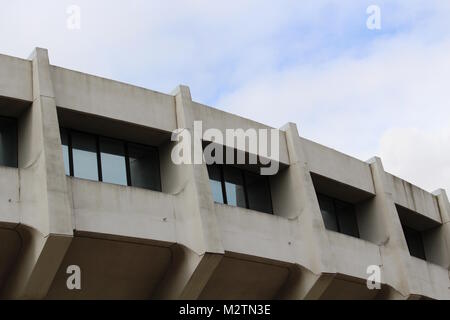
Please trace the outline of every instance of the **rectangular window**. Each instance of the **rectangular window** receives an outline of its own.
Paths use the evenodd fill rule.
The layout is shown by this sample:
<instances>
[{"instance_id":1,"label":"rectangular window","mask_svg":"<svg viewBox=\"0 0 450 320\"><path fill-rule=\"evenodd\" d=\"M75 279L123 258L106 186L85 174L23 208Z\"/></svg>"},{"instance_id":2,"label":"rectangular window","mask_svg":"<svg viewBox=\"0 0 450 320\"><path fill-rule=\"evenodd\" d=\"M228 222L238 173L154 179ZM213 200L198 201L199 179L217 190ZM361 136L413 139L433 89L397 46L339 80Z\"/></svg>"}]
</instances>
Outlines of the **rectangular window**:
<instances>
[{"instance_id":1,"label":"rectangular window","mask_svg":"<svg viewBox=\"0 0 450 320\"><path fill-rule=\"evenodd\" d=\"M99 136L61 128L61 137L63 156L66 174L75 177L121 185L125 185L161 191L161 187L159 163L159 154L157 148Z\"/></svg>"},{"instance_id":2,"label":"rectangular window","mask_svg":"<svg viewBox=\"0 0 450 320\"><path fill-rule=\"evenodd\" d=\"M272 208L272 202L271 198L270 189L269 179L265 176L261 176L254 173L249 172L245 172L245 184L247 188L248 207L253 210L259 211L267 213L273 213Z\"/></svg>"},{"instance_id":3,"label":"rectangular window","mask_svg":"<svg viewBox=\"0 0 450 320\"><path fill-rule=\"evenodd\" d=\"M333 200L330 198L319 194L318 196L319 204L321 212L326 229L334 231L339 232L339 231L336 214Z\"/></svg>"},{"instance_id":4,"label":"rectangular window","mask_svg":"<svg viewBox=\"0 0 450 320\"><path fill-rule=\"evenodd\" d=\"M207 165L211 189L214 201L218 203L224 204L225 203L224 198L224 196L222 188L222 171L220 166L216 165Z\"/></svg>"},{"instance_id":5,"label":"rectangular window","mask_svg":"<svg viewBox=\"0 0 450 320\"><path fill-rule=\"evenodd\" d=\"M17 168L18 166L18 157L17 150L18 146L17 129L17 123L16 119L0 117L0 166L14 167Z\"/></svg>"},{"instance_id":6,"label":"rectangular window","mask_svg":"<svg viewBox=\"0 0 450 320\"><path fill-rule=\"evenodd\" d=\"M232 166L212 164L207 166L213 198L215 202L254 210L272 214L273 213L269 181L268 177L245 171Z\"/></svg>"},{"instance_id":7,"label":"rectangular window","mask_svg":"<svg viewBox=\"0 0 450 320\"><path fill-rule=\"evenodd\" d=\"M351 236L359 238L359 232L355 210L353 205L318 193L318 199L320 208L326 229L330 230L345 234Z\"/></svg>"},{"instance_id":8,"label":"rectangular window","mask_svg":"<svg viewBox=\"0 0 450 320\"><path fill-rule=\"evenodd\" d=\"M410 255L421 259L426 260L425 250L424 248L422 234L421 232L411 228L404 225L402 225L403 230L406 240L410 254Z\"/></svg>"},{"instance_id":9,"label":"rectangular window","mask_svg":"<svg viewBox=\"0 0 450 320\"><path fill-rule=\"evenodd\" d=\"M226 195L228 205L236 206L246 208L247 206L245 197L243 177L242 173L239 169L232 167L228 166L224 166L224 176Z\"/></svg>"},{"instance_id":10,"label":"rectangular window","mask_svg":"<svg viewBox=\"0 0 450 320\"><path fill-rule=\"evenodd\" d=\"M111 183L121 185L128 185L127 179L126 162L124 143L120 141L101 137L100 140L100 151L101 161L102 181L104 182Z\"/></svg>"},{"instance_id":11,"label":"rectangular window","mask_svg":"<svg viewBox=\"0 0 450 320\"><path fill-rule=\"evenodd\" d=\"M99 177L98 163L97 152L97 140L95 136L88 134L76 132L72 132L71 136L72 140L73 168L73 173L74 177L91 180L98 181L102 181Z\"/></svg>"},{"instance_id":12,"label":"rectangular window","mask_svg":"<svg viewBox=\"0 0 450 320\"><path fill-rule=\"evenodd\" d=\"M132 143L128 143L128 149L129 165L131 184L133 186L160 191L161 189L160 171L159 162L159 154L156 148Z\"/></svg>"}]
</instances>

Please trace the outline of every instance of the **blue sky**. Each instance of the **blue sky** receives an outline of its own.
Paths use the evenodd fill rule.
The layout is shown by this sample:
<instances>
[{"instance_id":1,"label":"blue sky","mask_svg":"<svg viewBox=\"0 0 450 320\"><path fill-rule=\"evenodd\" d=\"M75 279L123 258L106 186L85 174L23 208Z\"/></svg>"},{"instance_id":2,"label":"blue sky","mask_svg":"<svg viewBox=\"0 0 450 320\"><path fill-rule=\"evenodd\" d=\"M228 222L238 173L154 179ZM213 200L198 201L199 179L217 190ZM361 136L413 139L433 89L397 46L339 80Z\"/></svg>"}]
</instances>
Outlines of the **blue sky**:
<instances>
[{"instance_id":1,"label":"blue sky","mask_svg":"<svg viewBox=\"0 0 450 320\"><path fill-rule=\"evenodd\" d=\"M450 189L450 89L450 2L409 0L399 1L349 1L345 0L283 1L244 0L223 2L207 0L175 1L104 0L88 1L2 1L0 16L0 53L23 57L27 57L35 46L48 48L53 64L130 83L168 93L180 83L190 86L193 98L197 101L277 127L289 121L297 123L301 135L364 160L376 155L381 156L386 169L430 191L442 187ZM66 29L67 7L73 4L81 8L81 29L73 31ZM369 30L366 26L368 5L378 5L381 10L381 30Z\"/></svg>"}]
</instances>

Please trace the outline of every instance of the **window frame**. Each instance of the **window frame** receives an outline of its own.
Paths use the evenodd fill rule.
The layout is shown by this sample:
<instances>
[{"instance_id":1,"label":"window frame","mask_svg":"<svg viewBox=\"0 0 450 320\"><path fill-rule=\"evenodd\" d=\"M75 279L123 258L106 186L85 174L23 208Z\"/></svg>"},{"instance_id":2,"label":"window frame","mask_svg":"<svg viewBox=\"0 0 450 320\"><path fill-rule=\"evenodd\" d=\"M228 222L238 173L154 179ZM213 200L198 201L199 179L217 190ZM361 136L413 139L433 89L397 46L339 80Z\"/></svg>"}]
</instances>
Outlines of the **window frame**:
<instances>
[{"instance_id":1,"label":"window frame","mask_svg":"<svg viewBox=\"0 0 450 320\"><path fill-rule=\"evenodd\" d=\"M110 137L106 136L64 127L60 127L60 131L65 131L67 135L67 141L69 164L69 172L71 177L74 177L73 145L72 142L72 132L83 134L89 134L96 138L96 152L98 172L98 182L103 182L102 167L101 154L100 141L103 137L103 139L107 139L119 141L124 144L125 161L126 165L125 165L127 181L127 187L134 187L132 184L130 163L128 162L130 161L128 149L128 144L133 144L137 146L141 146L145 148L151 149L155 151L158 159L157 164L158 168L157 168L159 179L158 184L157 182L158 189L154 189L139 187L135 187L138 188L160 192L162 192L161 170L159 148L155 146L143 144Z\"/></svg>"},{"instance_id":2,"label":"window frame","mask_svg":"<svg viewBox=\"0 0 450 320\"><path fill-rule=\"evenodd\" d=\"M239 171L242 177L244 193L245 203L245 209L247 209L274 215L273 206L272 195L269 178L268 176L264 176L258 175L260 177L264 177L266 185L268 189L269 194L270 206L270 212L262 211L257 210L250 208L249 204L248 195L248 189L246 177L245 178L246 173L249 174L257 175L256 173L236 167L237 166L231 166ZM220 173L220 178L222 193L223 200L225 205L229 205L228 202L226 191L226 185L224 169L225 165L221 164L213 163L212 166L218 166ZM237 206L236 207L242 208L244 207ZM209 172L208 177L209 179ZM217 203L219 202L214 202Z\"/></svg>"},{"instance_id":3,"label":"window frame","mask_svg":"<svg viewBox=\"0 0 450 320\"><path fill-rule=\"evenodd\" d=\"M336 222L337 230L335 232L360 239L361 239L358 222L357 217L355 210L354 204L334 198L319 192L317 194L317 199L319 203L319 209L321 210L322 220L323 218L322 209L320 206L319 196L327 199L330 200L333 205L333 214ZM339 217L338 218L338 213L336 203L339 202L346 205L350 205L353 209L353 213L355 217L356 223L356 228L357 234L355 235L350 235L346 233L343 232L342 229ZM331 230L327 228L327 230L331 231L335 230Z\"/></svg>"}]
</instances>

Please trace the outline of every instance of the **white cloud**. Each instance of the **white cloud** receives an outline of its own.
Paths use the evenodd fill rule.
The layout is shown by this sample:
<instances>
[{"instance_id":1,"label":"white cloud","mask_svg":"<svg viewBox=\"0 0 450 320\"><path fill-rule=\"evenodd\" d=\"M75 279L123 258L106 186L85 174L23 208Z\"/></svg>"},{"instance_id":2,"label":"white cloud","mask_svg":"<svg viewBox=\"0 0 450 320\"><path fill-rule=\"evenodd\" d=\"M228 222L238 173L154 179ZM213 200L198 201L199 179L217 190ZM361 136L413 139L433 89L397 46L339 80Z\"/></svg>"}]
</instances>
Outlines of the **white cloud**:
<instances>
[{"instance_id":1,"label":"white cloud","mask_svg":"<svg viewBox=\"0 0 450 320\"><path fill-rule=\"evenodd\" d=\"M204 0L143 1L89 0L1 1L0 16L0 52L26 58L35 46L47 47L54 64L167 92L180 83L189 85L195 99L274 126L280 126L289 121L297 122L302 135L363 159L378 153L383 156L385 166L396 174L427 187L432 184L423 174L417 174L416 165L410 161L395 166L394 159L407 159L410 154L408 150L388 148L386 141L395 128L416 128L426 138L447 128L450 115L448 84L450 80L450 19L450 1L390 0L375 1L381 7L382 31L370 33L366 28L366 7L374 2L370 0L357 2L349 0L293 1L278 2L258 0L220 2ZM66 7L72 3L81 7L81 31L66 30ZM435 185L448 185L448 177L437 175ZM447 163L439 162L435 170L448 171ZM425 141L419 148L428 154Z\"/></svg>"},{"instance_id":2,"label":"white cloud","mask_svg":"<svg viewBox=\"0 0 450 320\"><path fill-rule=\"evenodd\" d=\"M448 128L427 132L417 128L397 128L389 130L383 135L380 145L380 154L383 159L384 166L387 171L394 172L401 177L405 177L413 183L431 192L440 188L444 188L450 193L450 128Z\"/></svg>"}]
</instances>

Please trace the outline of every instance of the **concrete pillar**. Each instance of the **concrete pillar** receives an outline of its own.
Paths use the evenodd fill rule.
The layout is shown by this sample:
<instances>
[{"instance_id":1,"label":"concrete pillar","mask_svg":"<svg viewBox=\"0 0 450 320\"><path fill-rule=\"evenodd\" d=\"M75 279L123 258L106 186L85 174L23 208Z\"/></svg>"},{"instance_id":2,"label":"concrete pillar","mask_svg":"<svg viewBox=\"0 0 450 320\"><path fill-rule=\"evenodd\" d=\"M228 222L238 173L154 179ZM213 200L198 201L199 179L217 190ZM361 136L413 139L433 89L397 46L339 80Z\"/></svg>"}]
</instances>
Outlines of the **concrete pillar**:
<instances>
[{"instance_id":1,"label":"concrete pillar","mask_svg":"<svg viewBox=\"0 0 450 320\"><path fill-rule=\"evenodd\" d=\"M172 151L177 142L170 142L161 147L161 158L162 188L163 192L177 195L177 204L181 209L176 211L177 228L176 232L178 244L172 247L172 265L156 290L153 296L158 299L197 299L200 295L223 256L224 252L214 206L214 202L211 192L206 164L187 163L183 164L175 164L171 157ZM192 161L194 156L194 149L201 146L201 140L194 139L194 119L192 108L192 100L189 88L185 86L178 86L174 92L176 105L177 127L183 132L178 136L189 133L191 138L190 142ZM197 133L200 139L202 132Z\"/></svg>"},{"instance_id":2,"label":"concrete pillar","mask_svg":"<svg viewBox=\"0 0 450 320\"><path fill-rule=\"evenodd\" d=\"M310 245L306 255L302 257L301 265L308 269L301 268L303 271L298 274L297 281L293 281L285 288L281 296L291 299L307 299L318 298L325 290L331 282L335 271L332 252L331 252L325 227L321 214L316 194L310 173L296 125L292 123L288 123L280 129L285 132L289 156L290 165L283 174L287 175L283 182L285 195L283 203L285 208L294 208L298 217L297 222L305 241Z\"/></svg>"},{"instance_id":3,"label":"concrete pillar","mask_svg":"<svg viewBox=\"0 0 450 320\"><path fill-rule=\"evenodd\" d=\"M2 293L5 298L18 298L37 299L44 298L52 282L72 238L73 232L71 209L67 187L61 145L55 98L51 77L51 73L47 49L36 48L30 58L32 62L33 94L33 104L22 116L19 120L19 163L20 185L20 203L22 210L21 224L17 231L22 235L23 245L20 256L8 283Z\"/></svg>"},{"instance_id":4,"label":"concrete pillar","mask_svg":"<svg viewBox=\"0 0 450 320\"><path fill-rule=\"evenodd\" d=\"M366 217L367 221L361 223L371 228L371 232L366 234L368 234L369 240L379 245L382 261L382 282L391 284L394 289L404 296L409 295L408 272L410 255L393 198L393 186L389 184L380 158L374 157L368 161L372 174L376 193L376 197L366 205Z\"/></svg>"},{"instance_id":5,"label":"concrete pillar","mask_svg":"<svg viewBox=\"0 0 450 320\"><path fill-rule=\"evenodd\" d=\"M215 212L213 199L209 183L209 178L206 165L202 160L202 164L192 164L176 165L180 174L183 178L182 189L177 195L184 201L186 210L182 211L183 216L177 217L177 221L187 224L179 229L180 243L186 246L200 255L207 253L214 253L223 254L224 251L217 219ZM192 161L194 157L194 152L196 147L201 147L201 140L196 141L194 134L194 123L195 119L193 110L191 94L189 88L185 86L178 86L174 92L176 103L177 128L189 131L191 137ZM198 139L201 139L202 132L196 132L199 136Z\"/></svg>"},{"instance_id":6,"label":"concrete pillar","mask_svg":"<svg viewBox=\"0 0 450 320\"><path fill-rule=\"evenodd\" d=\"M290 194L286 198L295 203L289 206L294 206L297 210L299 227L306 240L310 245L309 258L304 265L314 273L319 274L322 272L333 273L334 271L332 256L329 247L328 239L324 223L321 214L316 194L310 173L296 125L292 123L288 123L280 129L285 132L286 136L290 165L288 169L290 177L288 187L284 190Z\"/></svg>"},{"instance_id":7,"label":"concrete pillar","mask_svg":"<svg viewBox=\"0 0 450 320\"><path fill-rule=\"evenodd\" d=\"M450 204L445 190L439 189L432 193L437 197L442 223L442 226L439 228L438 235L440 241L439 243L443 244L434 250L441 250L441 252L437 252L436 256L440 257L439 264L450 270Z\"/></svg>"}]
</instances>

